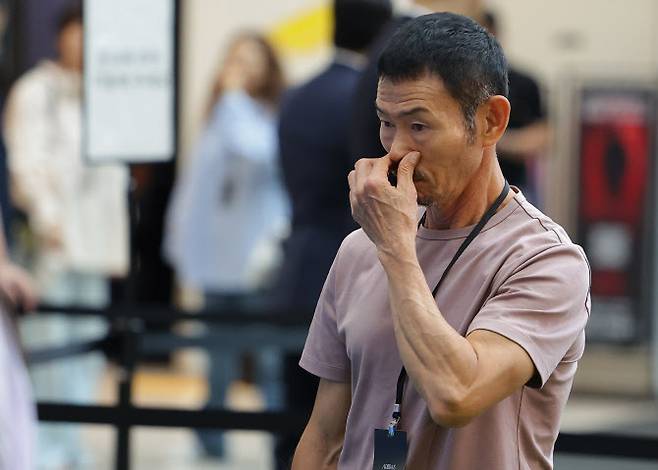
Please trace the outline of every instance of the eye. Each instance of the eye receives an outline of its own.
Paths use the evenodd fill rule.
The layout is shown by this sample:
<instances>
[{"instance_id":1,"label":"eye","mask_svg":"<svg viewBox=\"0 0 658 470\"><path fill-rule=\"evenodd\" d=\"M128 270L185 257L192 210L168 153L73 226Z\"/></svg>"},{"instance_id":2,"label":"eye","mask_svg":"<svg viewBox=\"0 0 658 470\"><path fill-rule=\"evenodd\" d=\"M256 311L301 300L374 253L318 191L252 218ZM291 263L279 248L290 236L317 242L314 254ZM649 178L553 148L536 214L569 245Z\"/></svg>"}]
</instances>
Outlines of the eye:
<instances>
[{"instance_id":1,"label":"eye","mask_svg":"<svg viewBox=\"0 0 658 470\"><path fill-rule=\"evenodd\" d=\"M411 125L411 129L415 132L418 132L423 131L426 127L425 125L418 123L414 123Z\"/></svg>"},{"instance_id":2,"label":"eye","mask_svg":"<svg viewBox=\"0 0 658 470\"><path fill-rule=\"evenodd\" d=\"M390 128L394 126L393 125L390 121L387 121L380 119L381 124L386 128Z\"/></svg>"}]
</instances>

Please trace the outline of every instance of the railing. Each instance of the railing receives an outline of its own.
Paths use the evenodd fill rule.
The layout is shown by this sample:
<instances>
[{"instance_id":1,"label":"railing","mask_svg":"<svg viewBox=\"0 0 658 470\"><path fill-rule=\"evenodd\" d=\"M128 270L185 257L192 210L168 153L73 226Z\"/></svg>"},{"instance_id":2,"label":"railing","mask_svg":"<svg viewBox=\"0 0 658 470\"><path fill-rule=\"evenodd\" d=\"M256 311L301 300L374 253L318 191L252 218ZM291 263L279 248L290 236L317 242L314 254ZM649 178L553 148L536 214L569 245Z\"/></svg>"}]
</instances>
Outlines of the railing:
<instances>
[{"instance_id":1,"label":"railing","mask_svg":"<svg viewBox=\"0 0 658 470\"><path fill-rule=\"evenodd\" d=\"M117 431L115 469L129 470L131 429L136 426L147 426L189 428L205 428L266 431L274 433L292 431L304 425L307 417L293 411L237 412L220 409L198 411L167 408L135 407L132 403L132 386L135 367L144 350L169 351L184 347L208 347L235 350L251 350L267 345L276 345L283 351L301 350L310 319L307 312L294 313L278 311L255 305L251 307L231 307L192 314L164 306L117 306L102 310L63 306L43 306L38 309L43 314L61 314L87 316L104 316L112 326L106 337L61 347L27 352L26 357L31 365L95 351L102 351L117 362L120 369L118 388L118 403L113 406L77 405L48 402L38 402L38 416L41 421L112 425ZM561 433L557 441L555 451L564 453L653 460L658 461L658 438L624 436L607 434L583 434ZM146 322L173 325L187 320L225 326L208 333L189 336L171 332L148 332L143 327Z\"/></svg>"}]
</instances>

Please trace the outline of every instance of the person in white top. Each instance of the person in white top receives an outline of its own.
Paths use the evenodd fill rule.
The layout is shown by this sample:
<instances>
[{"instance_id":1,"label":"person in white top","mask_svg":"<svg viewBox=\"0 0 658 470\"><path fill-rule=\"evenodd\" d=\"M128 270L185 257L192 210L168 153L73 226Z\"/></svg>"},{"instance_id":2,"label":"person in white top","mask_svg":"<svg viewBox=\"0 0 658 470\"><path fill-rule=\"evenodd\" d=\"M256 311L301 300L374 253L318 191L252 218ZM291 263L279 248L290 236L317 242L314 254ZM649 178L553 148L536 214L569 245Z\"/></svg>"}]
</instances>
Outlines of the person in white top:
<instances>
[{"instance_id":1,"label":"person in white top","mask_svg":"<svg viewBox=\"0 0 658 470\"><path fill-rule=\"evenodd\" d=\"M109 301L109 277L125 275L128 267L128 173L126 168L111 166L91 166L81 155L81 121L82 101L81 84L83 31L81 9L76 8L66 12L58 24L58 60L41 62L17 81L9 95L4 126L13 201L27 216L34 243L34 259L31 268L45 303L51 304L101 307ZM38 399L86 401L91 399L102 365L102 357L97 353L53 362L36 367L32 372ZM21 326L24 345L28 348L38 348L98 337L107 329L103 320L95 318L80 320L68 316L29 317ZM69 468L84 458L80 437L71 426L49 426L39 431L39 468Z\"/></svg>"}]
</instances>

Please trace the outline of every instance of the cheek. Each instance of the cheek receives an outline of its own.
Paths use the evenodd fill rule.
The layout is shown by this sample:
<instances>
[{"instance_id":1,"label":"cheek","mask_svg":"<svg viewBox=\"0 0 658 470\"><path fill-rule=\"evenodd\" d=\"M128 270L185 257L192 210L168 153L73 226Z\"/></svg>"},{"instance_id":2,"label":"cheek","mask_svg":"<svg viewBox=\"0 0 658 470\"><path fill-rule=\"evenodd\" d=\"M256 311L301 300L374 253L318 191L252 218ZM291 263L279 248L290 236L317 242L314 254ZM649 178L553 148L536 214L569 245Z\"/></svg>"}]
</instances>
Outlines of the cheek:
<instances>
[{"instance_id":1,"label":"cheek","mask_svg":"<svg viewBox=\"0 0 658 470\"><path fill-rule=\"evenodd\" d=\"M394 137L394 129L385 127L382 123L380 126L380 140L383 146L387 153L389 153L391 149L393 143Z\"/></svg>"}]
</instances>

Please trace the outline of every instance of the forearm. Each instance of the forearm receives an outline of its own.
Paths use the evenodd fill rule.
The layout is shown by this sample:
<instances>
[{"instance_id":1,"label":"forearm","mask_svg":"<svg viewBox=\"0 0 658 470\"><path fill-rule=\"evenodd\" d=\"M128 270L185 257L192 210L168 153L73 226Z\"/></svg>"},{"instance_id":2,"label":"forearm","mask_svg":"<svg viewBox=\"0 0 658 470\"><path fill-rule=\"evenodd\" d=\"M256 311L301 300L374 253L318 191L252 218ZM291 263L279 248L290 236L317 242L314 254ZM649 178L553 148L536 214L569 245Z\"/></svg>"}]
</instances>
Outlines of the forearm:
<instances>
[{"instance_id":1,"label":"forearm","mask_svg":"<svg viewBox=\"0 0 658 470\"><path fill-rule=\"evenodd\" d=\"M61 218L60 210L57 205L58 198L51 183L44 173L43 169L22 165L20 169L11 168L11 175L12 182L11 191L12 200L16 206L25 212L33 229L40 233L47 232L57 225L57 221Z\"/></svg>"},{"instance_id":2,"label":"forearm","mask_svg":"<svg viewBox=\"0 0 658 470\"><path fill-rule=\"evenodd\" d=\"M410 378L425 401L434 420L443 425L450 426L462 424L467 418L463 405L477 374L478 358L475 350L468 340L460 335L446 322L438 308L414 252L410 252L405 256L393 256L380 254L380 259L388 277L390 302L397 345L404 365Z\"/></svg>"},{"instance_id":3,"label":"forearm","mask_svg":"<svg viewBox=\"0 0 658 470\"><path fill-rule=\"evenodd\" d=\"M320 435L309 425L304 432L296 450L292 465L292 470L304 470L308 469L329 470L336 470L342 446L342 442L332 444Z\"/></svg>"},{"instance_id":4,"label":"forearm","mask_svg":"<svg viewBox=\"0 0 658 470\"><path fill-rule=\"evenodd\" d=\"M546 149L549 143L550 135L548 127L545 122L541 121L529 125L520 129L513 129L507 130L505 134L497 144L496 147L498 151L504 153L506 158L521 162L535 157Z\"/></svg>"}]
</instances>

